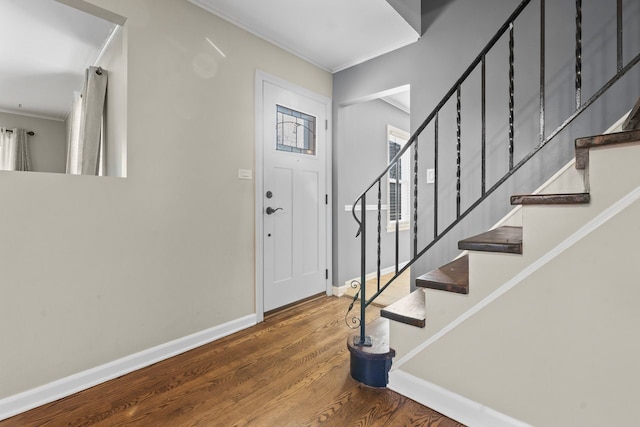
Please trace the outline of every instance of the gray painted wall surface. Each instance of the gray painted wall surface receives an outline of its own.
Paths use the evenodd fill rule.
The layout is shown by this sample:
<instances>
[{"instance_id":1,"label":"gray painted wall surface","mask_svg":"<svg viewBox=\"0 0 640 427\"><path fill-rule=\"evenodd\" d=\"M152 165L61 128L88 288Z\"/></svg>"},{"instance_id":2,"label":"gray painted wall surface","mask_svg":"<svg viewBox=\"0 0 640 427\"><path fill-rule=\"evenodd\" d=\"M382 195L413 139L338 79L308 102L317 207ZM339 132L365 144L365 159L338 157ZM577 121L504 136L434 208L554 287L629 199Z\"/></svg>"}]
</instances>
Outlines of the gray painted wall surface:
<instances>
[{"instance_id":1,"label":"gray painted wall surface","mask_svg":"<svg viewBox=\"0 0 640 427\"><path fill-rule=\"evenodd\" d=\"M334 144L334 152L338 163L333 165L337 173L334 178L339 180L339 184L334 190L334 195L337 199L334 227L334 240L337 244L334 249L334 269L337 273L336 285L342 285L349 280L360 276L360 239L355 237L357 230L357 225L353 218L351 211L345 211L345 205L351 205L368 184L376 177L387 164L387 124L409 132L409 115L381 100L373 100L368 102L354 104L341 110L341 118L345 124L344 131L344 139L338 144ZM381 268L395 266L395 254L391 245L395 238L395 233L388 233L386 227L387 211L383 211L381 222L382 226L381 235L384 250L381 255ZM367 214L368 227L366 236L369 242L375 242L377 238L377 212L370 210ZM408 260L409 248L409 231L400 231L400 245L402 249L399 255L400 262ZM375 243L368 255L367 273L377 271ZM387 204L386 179L382 187L382 205ZM374 195L367 201L368 205L377 205L377 187Z\"/></svg>"},{"instance_id":2,"label":"gray painted wall surface","mask_svg":"<svg viewBox=\"0 0 640 427\"><path fill-rule=\"evenodd\" d=\"M515 0L454 0L445 6L420 41L409 46L338 73L334 77L334 144L339 147L343 142L346 124L339 110L353 101L404 84L411 84L411 127L414 131L432 110L520 2ZM471 214L414 266L411 275L421 274L450 260L457 252L457 240L484 231L509 211L509 195L531 192L573 157L573 141L575 137L600 133L630 109L640 93L640 67L636 67L595 104ZM555 128L575 109L574 78L574 0L546 1L546 134ZM515 118L517 129L515 136L515 163L539 142L539 37L538 33L539 1L534 0L515 23ZM487 58L487 189L508 169L508 41L504 36ZM583 4L583 100L588 99L615 71L615 1L585 0ZM480 72L476 70L462 88L462 211L470 206L480 193ZM440 202L438 212L441 232L455 216L456 117L454 100L448 103L440 116L439 179ZM433 237L433 184L426 184L426 168L433 166L433 126L429 126L420 139L418 247L422 249ZM626 62L640 51L640 3L632 0L625 0L624 58ZM344 167L338 162L334 172L334 186L341 186L340 172Z\"/></svg>"},{"instance_id":3,"label":"gray painted wall surface","mask_svg":"<svg viewBox=\"0 0 640 427\"><path fill-rule=\"evenodd\" d=\"M28 136L28 143L32 170L39 172L47 172L64 173L66 166L66 131L64 122L33 117L0 112L0 126L7 128L22 128L35 133L35 136Z\"/></svg>"}]
</instances>

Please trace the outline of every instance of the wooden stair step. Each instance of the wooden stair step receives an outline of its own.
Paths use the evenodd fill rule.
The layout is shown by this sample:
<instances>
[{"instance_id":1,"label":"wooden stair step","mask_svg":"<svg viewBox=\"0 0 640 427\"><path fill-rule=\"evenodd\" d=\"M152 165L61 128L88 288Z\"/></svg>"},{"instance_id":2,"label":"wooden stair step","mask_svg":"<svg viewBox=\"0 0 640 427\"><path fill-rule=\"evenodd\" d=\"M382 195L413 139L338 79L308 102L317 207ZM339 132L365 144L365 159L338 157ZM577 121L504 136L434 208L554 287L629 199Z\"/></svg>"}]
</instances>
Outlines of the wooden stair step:
<instances>
[{"instance_id":1,"label":"wooden stair step","mask_svg":"<svg viewBox=\"0 0 640 427\"><path fill-rule=\"evenodd\" d=\"M417 289L408 295L381 310L381 316L385 318L421 328L425 327L426 316L425 297L424 291L421 289Z\"/></svg>"},{"instance_id":2,"label":"wooden stair step","mask_svg":"<svg viewBox=\"0 0 640 427\"><path fill-rule=\"evenodd\" d=\"M459 241L458 248L462 250L467 250L505 253L522 254L522 227L503 226L475 236Z\"/></svg>"},{"instance_id":3,"label":"wooden stair step","mask_svg":"<svg viewBox=\"0 0 640 427\"><path fill-rule=\"evenodd\" d=\"M555 205L578 204L586 204L590 203L590 193L568 193L566 194L545 194L523 195L513 195L510 200L512 205Z\"/></svg>"},{"instance_id":4,"label":"wooden stair step","mask_svg":"<svg viewBox=\"0 0 640 427\"><path fill-rule=\"evenodd\" d=\"M588 163L589 155L589 149L592 148L623 145L623 144L640 142L640 129L626 131L608 134L598 135L587 137L579 138L575 140L575 145L576 161L575 165L576 169L585 169Z\"/></svg>"},{"instance_id":5,"label":"wooden stair step","mask_svg":"<svg viewBox=\"0 0 640 427\"><path fill-rule=\"evenodd\" d=\"M465 255L437 269L423 275L416 279L416 287L433 289L465 294L469 294L469 280L468 255Z\"/></svg>"},{"instance_id":6,"label":"wooden stair step","mask_svg":"<svg viewBox=\"0 0 640 427\"><path fill-rule=\"evenodd\" d=\"M640 96L637 101L629 115L625 121L623 125L622 129L626 131L640 128Z\"/></svg>"}]
</instances>

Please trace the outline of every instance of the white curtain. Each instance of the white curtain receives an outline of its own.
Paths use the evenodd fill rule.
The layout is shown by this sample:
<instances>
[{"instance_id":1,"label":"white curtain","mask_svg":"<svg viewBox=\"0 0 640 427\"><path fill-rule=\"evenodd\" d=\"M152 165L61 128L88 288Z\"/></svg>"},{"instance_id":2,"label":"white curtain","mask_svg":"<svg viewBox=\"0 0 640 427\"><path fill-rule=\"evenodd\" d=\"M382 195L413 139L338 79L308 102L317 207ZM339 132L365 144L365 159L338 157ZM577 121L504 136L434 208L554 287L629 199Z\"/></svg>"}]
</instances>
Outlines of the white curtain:
<instances>
[{"instance_id":1,"label":"white curtain","mask_svg":"<svg viewBox=\"0 0 640 427\"><path fill-rule=\"evenodd\" d=\"M26 129L12 129L0 128L0 170L13 171L31 171Z\"/></svg>"},{"instance_id":2,"label":"white curtain","mask_svg":"<svg viewBox=\"0 0 640 427\"><path fill-rule=\"evenodd\" d=\"M67 174L99 175L100 165L103 160L100 155L104 138L103 125L106 97L108 71L98 67L89 67L86 71L85 80L82 93L75 95L70 120L67 156Z\"/></svg>"},{"instance_id":3,"label":"white curtain","mask_svg":"<svg viewBox=\"0 0 640 427\"><path fill-rule=\"evenodd\" d=\"M74 92L73 105L69 117L68 129L67 154L66 172L69 174L80 174L80 163L78 155L80 136L80 126L82 107L82 94L79 92Z\"/></svg>"}]
</instances>

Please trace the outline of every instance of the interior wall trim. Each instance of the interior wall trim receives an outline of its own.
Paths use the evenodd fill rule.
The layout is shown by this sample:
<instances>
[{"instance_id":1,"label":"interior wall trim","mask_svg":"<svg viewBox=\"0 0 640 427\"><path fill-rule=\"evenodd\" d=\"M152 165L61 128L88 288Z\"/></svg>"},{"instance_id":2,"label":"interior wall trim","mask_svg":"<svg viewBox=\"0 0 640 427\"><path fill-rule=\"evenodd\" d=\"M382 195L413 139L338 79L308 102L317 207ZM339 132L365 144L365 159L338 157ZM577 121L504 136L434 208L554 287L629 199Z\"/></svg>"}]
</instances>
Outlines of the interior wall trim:
<instances>
[{"instance_id":1,"label":"interior wall trim","mask_svg":"<svg viewBox=\"0 0 640 427\"><path fill-rule=\"evenodd\" d=\"M531 427L529 424L506 415L465 397L452 392L439 386L400 370L390 371L388 388L436 411L463 424L476 427Z\"/></svg>"},{"instance_id":2,"label":"interior wall trim","mask_svg":"<svg viewBox=\"0 0 640 427\"><path fill-rule=\"evenodd\" d=\"M0 400L0 421L9 418L37 407L60 399L129 373L143 368L222 338L231 334L256 325L256 314L251 314L211 328L174 340L75 374Z\"/></svg>"}]
</instances>

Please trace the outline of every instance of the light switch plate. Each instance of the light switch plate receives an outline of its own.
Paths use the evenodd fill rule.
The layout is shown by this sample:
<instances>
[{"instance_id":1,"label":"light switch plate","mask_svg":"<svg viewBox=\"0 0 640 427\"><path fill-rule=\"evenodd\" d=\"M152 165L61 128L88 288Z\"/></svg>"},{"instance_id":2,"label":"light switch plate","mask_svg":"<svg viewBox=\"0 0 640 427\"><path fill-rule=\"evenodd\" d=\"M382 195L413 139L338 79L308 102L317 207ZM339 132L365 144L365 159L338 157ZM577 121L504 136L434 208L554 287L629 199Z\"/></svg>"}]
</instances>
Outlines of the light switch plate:
<instances>
[{"instance_id":1,"label":"light switch plate","mask_svg":"<svg viewBox=\"0 0 640 427\"><path fill-rule=\"evenodd\" d=\"M240 179L251 180L252 178L252 170L240 169L238 171L238 178Z\"/></svg>"},{"instance_id":2,"label":"light switch plate","mask_svg":"<svg viewBox=\"0 0 640 427\"><path fill-rule=\"evenodd\" d=\"M427 169L427 179L426 183L428 184L432 184L435 183L435 169Z\"/></svg>"}]
</instances>

